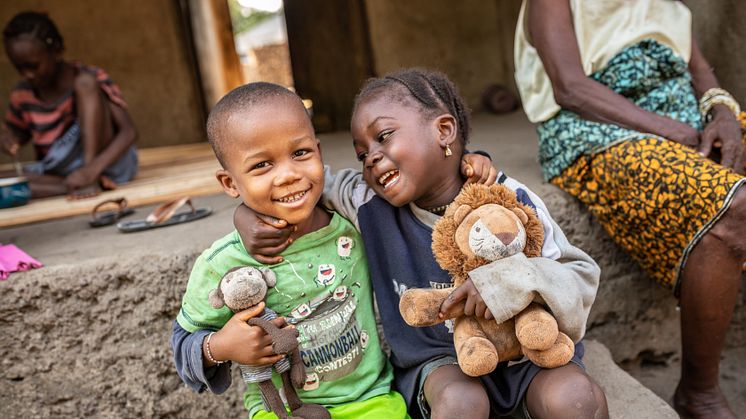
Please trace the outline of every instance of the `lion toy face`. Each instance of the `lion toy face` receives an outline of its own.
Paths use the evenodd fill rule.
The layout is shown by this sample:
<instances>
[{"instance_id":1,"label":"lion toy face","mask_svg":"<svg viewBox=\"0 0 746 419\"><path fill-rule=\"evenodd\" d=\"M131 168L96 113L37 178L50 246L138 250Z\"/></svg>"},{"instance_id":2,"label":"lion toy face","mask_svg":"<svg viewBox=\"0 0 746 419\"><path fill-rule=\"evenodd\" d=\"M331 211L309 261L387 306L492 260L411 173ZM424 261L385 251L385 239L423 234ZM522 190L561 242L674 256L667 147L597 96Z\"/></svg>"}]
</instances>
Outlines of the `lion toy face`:
<instances>
[{"instance_id":1,"label":"lion toy face","mask_svg":"<svg viewBox=\"0 0 746 419\"><path fill-rule=\"evenodd\" d=\"M446 211L445 215L437 222L433 230L433 253L439 265L450 273L454 279L454 285L458 286L466 279L468 272L478 267L522 252L528 257L540 256L543 239L543 228L539 219L534 210L530 207L518 202L514 192L502 185L467 185Z\"/></svg>"},{"instance_id":2,"label":"lion toy face","mask_svg":"<svg viewBox=\"0 0 746 419\"><path fill-rule=\"evenodd\" d=\"M457 227L455 237L459 250L470 257L479 256L491 262L520 253L526 247L526 231L524 225L527 221L528 217L521 209L517 208L510 210L500 205L494 204L486 204L472 211L469 206L457 212L456 217L461 216L460 212L469 211Z\"/></svg>"}]
</instances>

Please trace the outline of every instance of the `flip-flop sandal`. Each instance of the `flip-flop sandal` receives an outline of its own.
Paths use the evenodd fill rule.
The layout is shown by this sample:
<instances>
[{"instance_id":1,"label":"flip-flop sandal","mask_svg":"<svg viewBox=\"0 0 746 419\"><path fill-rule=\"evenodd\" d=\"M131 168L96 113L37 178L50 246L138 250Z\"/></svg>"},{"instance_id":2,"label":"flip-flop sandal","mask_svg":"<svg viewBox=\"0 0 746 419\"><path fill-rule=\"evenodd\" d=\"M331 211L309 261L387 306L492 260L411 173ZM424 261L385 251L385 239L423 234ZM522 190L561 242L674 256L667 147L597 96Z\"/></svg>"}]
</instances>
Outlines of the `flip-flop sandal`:
<instances>
[{"instance_id":1,"label":"flip-flop sandal","mask_svg":"<svg viewBox=\"0 0 746 419\"><path fill-rule=\"evenodd\" d=\"M157 207L143 220L119 222L117 226L119 230L126 233L146 230L188 222L203 218L211 214L211 208L203 208L195 209L189 197L183 197L176 200L165 203ZM191 211L185 211L178 213L175 212L186 204L191 208Z\"/></svg>"},{"instance_id":2,"label":"flip-flop sandal","mask_svg":"<svg viewBox=\"0 0 746 419\"><path fill-rule=\"evenodd\" d=\"M133 209L128 207L126 198L120 198L105 200L99 203L93 208L89 222L90 227L96 228L111 225L115 223L120 219L134 213ZM112 204L117 206L116 210L101 211L103 207L112 205Z\"/></svg>"}]
</instances>

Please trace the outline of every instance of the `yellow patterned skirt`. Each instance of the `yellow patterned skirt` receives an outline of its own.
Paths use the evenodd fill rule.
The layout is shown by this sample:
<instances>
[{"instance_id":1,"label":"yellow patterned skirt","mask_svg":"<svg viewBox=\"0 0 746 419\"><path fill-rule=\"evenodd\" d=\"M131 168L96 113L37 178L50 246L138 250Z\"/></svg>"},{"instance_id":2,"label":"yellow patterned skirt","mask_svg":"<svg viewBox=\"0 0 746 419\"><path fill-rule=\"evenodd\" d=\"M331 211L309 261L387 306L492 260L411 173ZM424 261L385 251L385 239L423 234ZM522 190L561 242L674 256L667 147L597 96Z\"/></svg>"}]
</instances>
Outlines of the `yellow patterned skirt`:
<instances>
[{"instance_id":1,"label":"yellow patterned skirt","mask_svg":"<svg viewBox=\"0 0 746 419\"><path fill-rule=\"evenodd\" d=\"M673 289L678 296L680 273L692 248L727 209L737 188L745 181L744 177L702 156L693 149L659 138L649 138L618 143L595 154L581 157L559 175L553 178L551 182L582 201L614 240L639 263L646 272L661 285ZM740 120L746 128L746 113L742 113Z\"/></svg>"}]
</instances>

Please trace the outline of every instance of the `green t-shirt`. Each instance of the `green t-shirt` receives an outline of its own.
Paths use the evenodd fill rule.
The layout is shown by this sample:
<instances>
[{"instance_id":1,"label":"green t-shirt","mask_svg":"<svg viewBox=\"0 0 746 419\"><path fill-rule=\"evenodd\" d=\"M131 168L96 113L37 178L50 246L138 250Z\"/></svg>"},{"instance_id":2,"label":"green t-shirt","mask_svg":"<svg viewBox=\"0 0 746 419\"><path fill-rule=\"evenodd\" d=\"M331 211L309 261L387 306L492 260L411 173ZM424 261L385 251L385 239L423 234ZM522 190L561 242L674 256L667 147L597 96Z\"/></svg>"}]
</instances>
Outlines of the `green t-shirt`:
<instances>
[{"instance_id":1,"label":"green t-shirt","mask_svg":"<svg viewBox=\"0 0 746 419\"><path fill-rule=\"evenodd\" d=\"M295 324L300 333L299 338L301 357L307 373L306 385L297 391L302 400L331 407L362 400L388 393L393 376L392 368L381 349L376 327L371 286L363 244L358 232L349 221L334 213L329 225L299 238L282 253L283 262L269 266L277 276L277 285L269 289L265 300L268 307ZM208 302L208 295L228 270L238 266L268 267L252 259L243 246L236 230L218 240L198 257L192 270L177 321L186 330L192 333L200 329L220 329L234 314L227 308L213 309ZM264 408L257 384L248 384L244 402L250 417L258 410ZM274 371L273 380L277 388L281 386L280 377Z\"/></svg>"}]
</instances>

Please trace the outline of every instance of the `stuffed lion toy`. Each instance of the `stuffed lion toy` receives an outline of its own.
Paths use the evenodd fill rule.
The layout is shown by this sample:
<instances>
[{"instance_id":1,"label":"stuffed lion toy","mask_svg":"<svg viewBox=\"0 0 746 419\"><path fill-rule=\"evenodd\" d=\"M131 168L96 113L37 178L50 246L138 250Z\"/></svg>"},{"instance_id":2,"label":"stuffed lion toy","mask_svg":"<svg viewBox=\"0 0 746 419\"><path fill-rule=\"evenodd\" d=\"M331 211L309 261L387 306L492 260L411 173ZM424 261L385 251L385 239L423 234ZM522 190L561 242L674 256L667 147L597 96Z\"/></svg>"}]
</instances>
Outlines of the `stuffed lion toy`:
<instances>
[{"instance_id":1,"label":"stuffed lion toy","mask_svg":"<svg viewBox=\"0 0 746 419\"><path fill-rule=\"evenodd\" d=\"M505 268L499 275L516 275L522 278L537 274L527 259L540 256L543 242L543 227L534 210L518 201L514 192L503 185L473 185L466 185L433 228L432 247L437 263L452 275L454 287L458 287L467 280L469 271L493 262ZM463 372L470 376L484 375L494 370L499 362L518 359L524 355L540 367L553 368L567 364L574 354L574 344L568 336L559 331L556 319L538 303L531 303L515 317L501 323L463 314L465 302L448 314L454 320L454 343L459 365ZM440 306L454 289L411 289L404 292L400 301L400 311L407 324L416 327L432 326L448 319L439 317Z\"/></svg>"}]
</instances>

